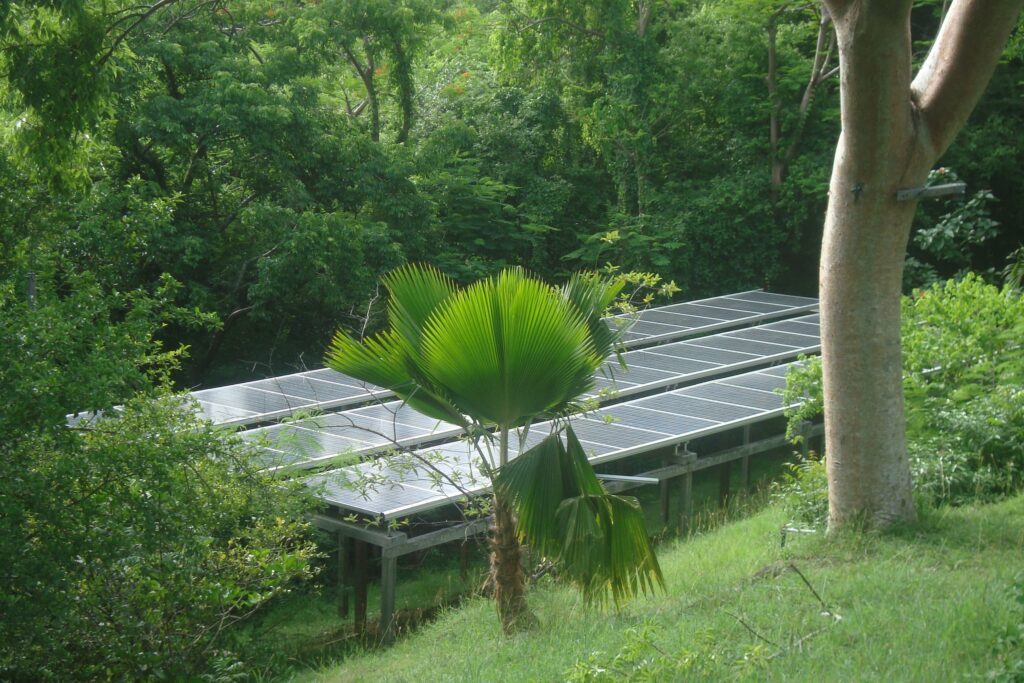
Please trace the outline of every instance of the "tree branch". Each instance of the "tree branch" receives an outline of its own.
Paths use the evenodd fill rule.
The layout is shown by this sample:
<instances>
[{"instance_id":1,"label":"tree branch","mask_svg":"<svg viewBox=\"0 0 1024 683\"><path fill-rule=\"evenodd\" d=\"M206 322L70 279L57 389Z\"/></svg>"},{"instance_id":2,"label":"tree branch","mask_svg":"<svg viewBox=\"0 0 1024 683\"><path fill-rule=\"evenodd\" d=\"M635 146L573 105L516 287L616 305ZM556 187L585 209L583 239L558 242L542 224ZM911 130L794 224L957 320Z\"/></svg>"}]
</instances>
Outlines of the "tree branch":
<instances>
[{"instance_id":1,"label":"tree branch","mask_svg":"<svg viewBox=\"0 0 1024 683\"><path fill-rule=\"evenodd\" d=\"M176 3L179 0L159 0L139 15L137 19L118 35L109 48L101 55L96 64L97 69L103 66L113 55L118 47L128 36L133 30L159 11Z\"/></svg>"},{"instance_id":2,"label":"tree branch","mask_svg":"<svg viewBox=\"0 0 1024 683\"><path fill-rule=\"evenodd\" d=\"M942 156L957 133L964 125L987 86L1024 4L1024 0L955 0L946 15L934 44L912 84L912 96L916 103L929 138L930 153L935 160Z\"/></svg>"}]
</instances>

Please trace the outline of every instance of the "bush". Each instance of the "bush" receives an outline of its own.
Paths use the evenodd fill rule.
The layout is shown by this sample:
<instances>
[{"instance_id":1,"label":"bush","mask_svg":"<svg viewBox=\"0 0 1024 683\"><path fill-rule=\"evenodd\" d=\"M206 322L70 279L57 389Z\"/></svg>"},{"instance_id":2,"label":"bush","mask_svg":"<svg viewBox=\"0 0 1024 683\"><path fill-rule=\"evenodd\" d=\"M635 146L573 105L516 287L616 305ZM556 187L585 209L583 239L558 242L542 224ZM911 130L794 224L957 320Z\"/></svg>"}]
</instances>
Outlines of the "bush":
<instances>
[{"instance_id":1,"label":"bush","mask_svg":"<svg viewBox=\"0 0 1024 683\"><path fill-rule=\"evenodd\" d=\"M961 280L939 283L903 298L902 328L908 452L916 490L929 504L958 504L997 497L1024 487L1024 345L1024 299L1016 292L986 284L978 276L970 275ZM788 435L792 438L801 422L822 414L821 361L814 358L788 375L785 399L804 401L789 412ZM807 483L808 472L801 470L801 477L787 479L783 497L792 503L796 513L816 509L818 491Z\"/></svg>"},{"instance_id":2,"label":"bush","mask_svg":"<svg viewBox=\"0 0 1024 683\"><path fill-rule=\"evenodd\" d=\"M828 515L828 482L824 459L811 452L808 458L801 458L794 462L788 463L782 481L776 486L774 498L781 503L789 515L792 523L808 527L819 527L823 525Z\"/></svg>"},{"instance_id":3,"label":"bush","mask_svg":"<svg viewBox=\"0 0 1024 683\"><path fill-rule=\"evenodd\" d=\"M233 625L310 573L312 550L302 517L308 499L254 471L241 441L200 421L182 398L160 389L181 351L163 351L152 335L174 311L171 284L155 293L107 294L90 278L70 280L59 297L50 287L33 307L9 287L0 287L0 381L5 393L0 423L0 680L193 679L211 670L234 671L246 653L234 641ZM69 429L64 416L76 408L102 409L115 416ZM125 403L120 414L108 412L114 403Z\"/></svg>"},{"instance_id":4,"label":"bush","mask_svg":"<svg viewBox=\"0 0 1024 683\"><path fill-rule=\"evenodd\" d=\"M5 505L2 542L5 572L0 629L0 677L17 679L180 678L199 675L213 659L231 658L231 626L311 572L309 560L314 551L301 516L303 498L255 473L240 442L199 421L178 396L131 401L121 417L103 420L62 445L45 438L24 443L26 457L19 472L5 466L4 475L24 484L13 491L20 505Z\"/></svg>"}]
</instances>

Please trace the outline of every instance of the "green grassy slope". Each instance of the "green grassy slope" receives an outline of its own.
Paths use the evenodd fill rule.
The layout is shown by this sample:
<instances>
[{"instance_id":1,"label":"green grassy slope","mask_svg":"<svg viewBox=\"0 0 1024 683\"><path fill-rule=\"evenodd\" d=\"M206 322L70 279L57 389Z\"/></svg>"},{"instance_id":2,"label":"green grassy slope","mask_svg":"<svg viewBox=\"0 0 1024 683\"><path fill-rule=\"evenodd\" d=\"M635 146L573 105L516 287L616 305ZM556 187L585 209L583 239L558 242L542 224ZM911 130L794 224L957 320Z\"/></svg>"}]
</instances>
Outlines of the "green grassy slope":
<instances>
[{"instance_id":1,"label":"green grassy slope","mask_svg":"<svg viewBox=\"0 0 1024 683\"><path fill-rule=\"evenodd\" d=\"M981 676L998 664L992 649L1001 633L1024 619L1009 591L1014 575L1024 568L1024 496L995 505L932 512L916 528L890 534L827 539L790 535L784 548L779 545L784 516L775 508L701 537L660 549L669 593L631 603L618 612L587 609L572 591L550 583L531 591L530 602L543 623L537 631L510 639L502 637L492 604L480 597L471 600L387 650L355 655L337 667L295 676L294 681L500 681L717 679L846 681L863 680L936 681Z\"/></svg>"}]
</instances>

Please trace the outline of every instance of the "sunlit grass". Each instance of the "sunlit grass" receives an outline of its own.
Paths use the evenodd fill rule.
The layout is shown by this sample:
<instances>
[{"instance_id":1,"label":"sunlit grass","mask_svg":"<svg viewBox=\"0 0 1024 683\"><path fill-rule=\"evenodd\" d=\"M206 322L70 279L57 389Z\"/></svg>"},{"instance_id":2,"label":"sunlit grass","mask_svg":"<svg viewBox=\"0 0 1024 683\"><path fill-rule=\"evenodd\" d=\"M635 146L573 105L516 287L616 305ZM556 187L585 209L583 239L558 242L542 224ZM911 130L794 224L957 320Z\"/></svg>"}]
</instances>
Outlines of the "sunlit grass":
<instances>
[{"instance_id":1,"label":"sunlit grass","mask_svg":"<svg viewBox=\"0 0 1024 683\"><path fill-rule=\"evenodd\" d=\"M779 509L770 508L750 518L660 549L669 593L636 601L618 612L587 609L573 591L544 581L529 596L542 624L537 631L510 639L503 637L491 602L474 597L388 649L357 654L335 666L292 676L294 681L508 681L585 679L614 680L649 675L655 680L697 678L716 680L961 680L984 674L992 664L992 648L999 634L1022 618L1007 589L1024 564L1024 496L1000 504L928 513L917 527L889 534L830 538L793 536L780 548L779 531L786 521Z\"/></svg>"}]
</instances>

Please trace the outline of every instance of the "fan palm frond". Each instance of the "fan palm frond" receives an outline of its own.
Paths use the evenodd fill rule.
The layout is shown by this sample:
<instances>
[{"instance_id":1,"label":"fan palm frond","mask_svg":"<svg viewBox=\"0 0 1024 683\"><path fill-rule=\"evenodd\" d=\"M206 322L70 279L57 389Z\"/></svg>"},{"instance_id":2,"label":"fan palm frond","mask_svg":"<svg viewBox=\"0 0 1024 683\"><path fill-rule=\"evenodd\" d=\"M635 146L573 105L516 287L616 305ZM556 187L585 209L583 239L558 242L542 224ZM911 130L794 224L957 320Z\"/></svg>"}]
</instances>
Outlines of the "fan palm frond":
<instances>
[{"instance_id":1,"label":"fan palm frond","mask_svg":"<svg viewBox=\"0 0 1024 683\"><path fill-rule=\"evenodd\" d=\"M495 484L497 492L511 501L518 518L517 530L523 540L545 555L556 559L563 575L579 586L586 601L603 602L610 596L616 604L640 594L653 592L656 586L664 587L664 580L648 537L642 512L636 499L608 494L598 480L574 432L570 427L566 429L567 447L557 435L553 435L500 469Z\"/></svg>"},{"instance_id":2,"label":"fan palm frond","mask_svg":"<svg viewBox=\"0 0 1024 683\"><path fill-rule=\"evenodd\" d=\"M537 415L561 406L592 386L594 372L602 360L594 351L583 316L544 283L526 276L520 269L509 269L495 277L480 281L446 299L427 320L422 338L422 365L425 375L436 385L443 386L455 406L463 412L494 424L514 427L527 423Z\"/></svg>"}]
</instances>

